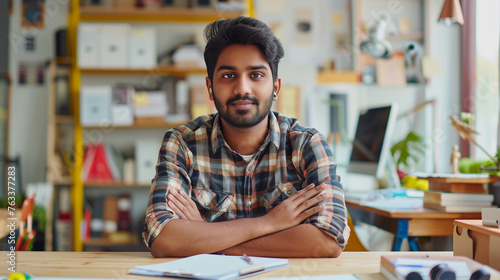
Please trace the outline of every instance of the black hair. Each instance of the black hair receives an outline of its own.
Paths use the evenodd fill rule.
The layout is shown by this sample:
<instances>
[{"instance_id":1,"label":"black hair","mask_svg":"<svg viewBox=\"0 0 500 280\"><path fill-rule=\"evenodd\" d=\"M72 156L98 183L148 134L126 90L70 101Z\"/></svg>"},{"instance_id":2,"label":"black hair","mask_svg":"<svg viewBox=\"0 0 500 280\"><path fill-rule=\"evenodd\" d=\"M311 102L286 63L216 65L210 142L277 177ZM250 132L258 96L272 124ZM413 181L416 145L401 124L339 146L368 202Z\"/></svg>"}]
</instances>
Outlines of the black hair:
<instances>
[{"instance_id":1,"label":"black hair","mask_svg":"<svg viewBox=\"0 0 500 280\"><path fill-rule=\"evenodd\" d=\"M204 53L204 57L207 69L209 79L213 82L213 76L217 61L220 54L225 47L235 44L246 45L253 45L257 46L270 66L274 80L278 74L278 68L279 60L284 56L284 50L280 42L275 36L269 26L256 18L241 16L240 17L228 19L220 19L207 25L204 31L204 35L207 42Z\"/></svg>"}]
</instances>

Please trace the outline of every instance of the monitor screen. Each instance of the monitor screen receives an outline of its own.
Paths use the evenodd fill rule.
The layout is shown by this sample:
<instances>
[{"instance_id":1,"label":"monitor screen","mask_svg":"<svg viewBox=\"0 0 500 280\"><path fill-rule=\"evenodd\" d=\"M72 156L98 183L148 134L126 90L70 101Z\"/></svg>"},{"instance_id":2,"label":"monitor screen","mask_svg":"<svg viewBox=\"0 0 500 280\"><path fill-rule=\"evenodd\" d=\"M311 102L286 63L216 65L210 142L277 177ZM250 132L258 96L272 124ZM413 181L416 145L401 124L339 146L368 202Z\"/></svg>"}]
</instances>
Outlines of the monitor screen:
<instances>
[{"instance_id":1,"label":"monitor screen","mask_svg":"<svg viewBox=\"0 0 500 280\"><path fill-rule=\"evenodd\" d=\"M392 136L392 132L396 119L397 109L395 105L385 106L386 107L370 108L359 116L356 130L353 142L351 155L348 167L348 172L370 175L380 178L384 177L384 172L388 165L387 161L390 160L390 148Z\"/></svg>"}]
</instances>

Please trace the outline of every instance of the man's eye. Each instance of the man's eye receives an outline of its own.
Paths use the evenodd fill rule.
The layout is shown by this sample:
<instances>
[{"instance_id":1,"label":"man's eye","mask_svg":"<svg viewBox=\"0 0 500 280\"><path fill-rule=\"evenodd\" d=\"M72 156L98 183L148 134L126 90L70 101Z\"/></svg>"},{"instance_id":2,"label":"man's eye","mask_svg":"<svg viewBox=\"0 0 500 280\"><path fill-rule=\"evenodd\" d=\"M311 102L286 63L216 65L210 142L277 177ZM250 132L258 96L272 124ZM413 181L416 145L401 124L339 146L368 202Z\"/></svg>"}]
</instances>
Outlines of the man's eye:
<instances>
[{"instance_id":1,"label":"man's eye","mask_svg":"<svg viewBox=\"0 0 500 280\"><path fill-rule=\"evenodd\" d=\"M264 76L260 73L253 73L251 76L254 78L260 78Z\"/></svg>"},{"instance_id":2,"label":"man's eye","mask_svg":"<svg viewBox=\"0 0 500 280\"><path fill-rule=\"evenodd\" d=\"M228 73L229 74L224 74L222 77L227 79L235 77L234 76L234 74Z\"/></svg>"}]
</instances>

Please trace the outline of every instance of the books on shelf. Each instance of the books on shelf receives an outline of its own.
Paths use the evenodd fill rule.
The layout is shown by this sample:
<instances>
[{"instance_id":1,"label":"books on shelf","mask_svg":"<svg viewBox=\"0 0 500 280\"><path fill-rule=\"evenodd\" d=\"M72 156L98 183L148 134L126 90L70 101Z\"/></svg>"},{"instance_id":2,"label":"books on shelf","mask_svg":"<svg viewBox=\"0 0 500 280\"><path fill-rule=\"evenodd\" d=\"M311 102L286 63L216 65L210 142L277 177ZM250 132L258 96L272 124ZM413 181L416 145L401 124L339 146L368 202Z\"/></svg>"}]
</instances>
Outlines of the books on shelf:
<instances>
[{"instance_id":1,"label":"books on shelf","mask_svg":"<svg viewBox=\"0 0 500 280\"><path fill-rule=\"evenodd\" d=\"M113 125L120 126L124 126L133 125L134 121L133 100L135 91L133 86L127 85L121 85L114 88L113 90L112 109L111 108Z\"/></svg>"},{"instance_id":2,"label":"books on shelf","mask_svg":"<svg viewBox=\"0 0 500 280\"><path fill-rule=\"evenodd\" d=\"M136 117L165 117L167 113L168 109L167 104L166 95L164 91L154 91L136 90L134 97L134 112Z\"/></svg>"}]
</instances>

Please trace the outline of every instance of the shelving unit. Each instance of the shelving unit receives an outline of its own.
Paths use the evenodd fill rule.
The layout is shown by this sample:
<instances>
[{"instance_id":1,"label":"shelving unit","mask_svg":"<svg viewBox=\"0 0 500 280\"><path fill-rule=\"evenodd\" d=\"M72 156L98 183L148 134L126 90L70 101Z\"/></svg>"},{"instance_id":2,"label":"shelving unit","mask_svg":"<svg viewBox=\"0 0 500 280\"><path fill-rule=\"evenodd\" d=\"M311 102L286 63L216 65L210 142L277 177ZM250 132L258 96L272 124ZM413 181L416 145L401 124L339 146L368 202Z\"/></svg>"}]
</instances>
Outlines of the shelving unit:
<instances>
[{"instance_id":1,"label":"shelving unit","mask_svg":"<svg viewBox=\"0 0 500 280\"><path fill-rule=\"evenodd\" d=\"M117 189L123 188L131 190L136 189L145 190L151 186L139 183L111 182L84 182L81 175L83 167L84 143L84 130L98 127L84 127L80 124L79 99L79 91L83 75L135 76L140 75L163 76L184 76L194 74L205 74L207 70L198 68L179 68L172 66L162 66L151 69L79 69L77 65L77 28L80 22L121 22L144 23L177 23L181 24L196 23L207 23L222 18L236 17L242 15L253 16L253 6L251 0L245 0L246 11L230 11L205 8L195 9L161 8L157 9L137 8L101 7L81 7L78 0L72 0L68 20L68 43L71 60L70 91L72 106L73 118L58 118L57 122L74 124L74 166L71 178L71 192L73 223L73 242L75 251L83 251L84 245L91 246L105 246L118 244L110 244L104 239L93 239L83 242L80 234L83 215L85 188L96 189L100 188ZM114 126L113 129L121 130L149 128L161 128L165 129L177 126L182 123L168 123L158 121L143 123L137 122L131 126ZM137 245L142 242L136 241L119 245Z\"/></svg>"}]
</instances>

